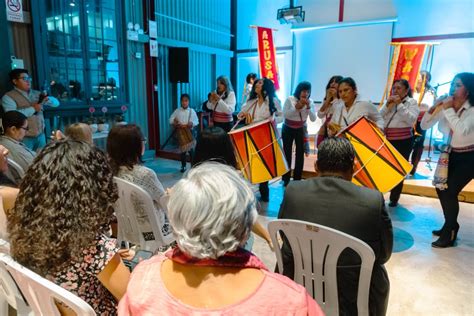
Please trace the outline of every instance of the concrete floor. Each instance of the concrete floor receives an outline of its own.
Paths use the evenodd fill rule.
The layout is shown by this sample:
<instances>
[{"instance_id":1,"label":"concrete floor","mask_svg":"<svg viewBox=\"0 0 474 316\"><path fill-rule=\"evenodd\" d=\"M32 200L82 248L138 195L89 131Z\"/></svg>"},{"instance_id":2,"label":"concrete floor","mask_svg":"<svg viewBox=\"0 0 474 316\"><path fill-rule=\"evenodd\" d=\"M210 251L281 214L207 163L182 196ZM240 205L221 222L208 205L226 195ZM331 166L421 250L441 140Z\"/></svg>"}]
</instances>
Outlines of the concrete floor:
<instances>
[{"instance_id":1,"label":"concrete floor","mask_svg":"<svg viewBox=\"0 0 474 316\"><path fill-rule=\"evenodd\" d=\"M474 204L460 203L460 211L459 222L461 226L456 247L441 249L432 248L430 244L434 239L430 231L441 227L443 220L441 208L438 199L406 195L402 195L399 207L389 209L394 229L394 247L392 257L386 265L389 274L391 285L391 290L387 315L474 315L474 273L472 269L474 261ZM145 165L155 170L165 188L170 187L181 178L180 162L162 159L157 159ZM270 203L264 203L259 219L264 225L277 217L284 190L280 182L277 181L270 185ZM272 271L275 265L275 257L264 241L256 236L253 251Z\"/></svg>"}]
</instances>

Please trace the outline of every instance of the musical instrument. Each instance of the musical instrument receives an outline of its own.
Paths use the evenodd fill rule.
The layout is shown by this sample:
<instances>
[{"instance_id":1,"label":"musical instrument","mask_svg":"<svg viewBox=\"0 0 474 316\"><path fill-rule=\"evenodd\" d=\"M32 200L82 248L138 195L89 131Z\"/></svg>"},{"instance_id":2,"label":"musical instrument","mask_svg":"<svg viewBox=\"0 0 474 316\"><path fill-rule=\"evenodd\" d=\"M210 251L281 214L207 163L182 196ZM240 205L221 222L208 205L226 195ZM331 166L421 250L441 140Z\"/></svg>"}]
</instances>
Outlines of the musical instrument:
<instances>
[{"instance_id":1,"label":"musical instrument","mask_svg":"<svg viewBox=\"0 0 474 316\"><path fill-rule=\"evenodd\" d=\"M338 134L339 137L345 137L353 144L356 154L355 164L357 171L354 173L352 182L359 185L378 190L383 193L388 192L405 178L411 170L412 166L389 142L375 124L364 117L362 117L351 124Z\"/></svg>"},{"instance_id":2,"label":"musical instrument","mask_svg":"<svg viewBox=\"0 0 474 316\"><path fill-rule=\"evenodd\" d=\"M246 178L253 184L265 182L282 175L289 171L288 165L283 152L282 147L279 141L279 136L276 128L270 119L259 121L244 127L233 130L229 133L234 149L239 166Z\"/></svg>"},{"instance_id":3,"label":"musical instrument","mask_svg":"<svg viewBox=\"0 0 474 316\"><path fill-rule=\"evenodd\" d=\"M179 146L180 151L182 152L186 152L194 148L196 144L196 141L193 136L191 128L184 126L183 127L179 126L178 128L177 126L175 131Z\"/></svg>"}]
</instances>

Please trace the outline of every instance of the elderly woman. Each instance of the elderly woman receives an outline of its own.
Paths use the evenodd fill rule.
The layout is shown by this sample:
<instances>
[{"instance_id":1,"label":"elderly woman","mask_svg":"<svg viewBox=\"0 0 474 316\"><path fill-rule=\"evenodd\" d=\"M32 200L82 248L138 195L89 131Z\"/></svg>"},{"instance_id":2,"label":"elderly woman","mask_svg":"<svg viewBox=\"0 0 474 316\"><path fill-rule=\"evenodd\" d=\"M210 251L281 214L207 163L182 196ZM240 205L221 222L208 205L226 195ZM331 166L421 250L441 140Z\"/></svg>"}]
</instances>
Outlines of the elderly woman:
<instances>
[{"instance_id":1,"label":"elderly woman","mask_svg":"<svg viewBox=\"0 0 474 316\"><path fill-rule=\"evenodd\" d=\"M191 314L195 315L222 314L243 314L251 311L251 315L318 315L322 314L319 307L302 286L296 284L286 277L270 272L256 256L240 248L245 242L257 215L255 197L249 186L232 167L212 162L206 162L190 170L186 176L175 185L171 191L168 206L170 221L174 229L178 246L164 255L158 255L141 263L136 267L125 296L121 301L119 307L119 315L136 315L155 314L158 310L162 315Z\"/></svg>"},{"instance_id":2,"label":"elderly woman","mask_svg":"<svg viewBox=\"0 0 474 316\"><path fill-rule=\"evenodd\" d=\"M98 315L115 315L117 303L125 292L129 277L129 271L122 262L115 240L107 237L109 224L113 214L113 206L118 197L118 193L114 183L112 171L103 152L87 143L70 140L62 140L48 144L39 154L24 177L14 208L8 217L8 231L10 235L11 254L18 262L75 294L92 306Z\"/></svg>"}]
</instances>

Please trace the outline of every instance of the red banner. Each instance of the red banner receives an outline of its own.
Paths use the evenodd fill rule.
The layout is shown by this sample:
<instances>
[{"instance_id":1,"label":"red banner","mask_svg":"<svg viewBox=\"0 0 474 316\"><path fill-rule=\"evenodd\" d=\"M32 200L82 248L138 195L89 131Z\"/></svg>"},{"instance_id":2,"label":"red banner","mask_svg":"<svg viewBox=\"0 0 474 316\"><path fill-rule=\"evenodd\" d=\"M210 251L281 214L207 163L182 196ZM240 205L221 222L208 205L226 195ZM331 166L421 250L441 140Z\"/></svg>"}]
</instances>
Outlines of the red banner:
<instances>
[{"instance_id":1,"label":"red banner","mask_svg":"<svg viewBox=\"0 0 474 316\"><path fill-rule=\"evenodd\" d=\"M394 75L394 80L401 79L407 79L412 90L415 86L417 78L424 56L426 44L401 44L398 59Z\"/></svg>"},{"instance_id":2,"label":"red banner","mask_svg":"<svg viewBox=\"0 0 474 316\"><path fill-rule=\"evenodd\" d=\"M260 72L262 77L267 78L273 81L276 90L280 89L279 88L278 75L278 69L276 61L276 54L273 39L272 33L272 29L269 28L257 27L258 39L258 48L260 68Z\"/></svg>"}]
</instances>

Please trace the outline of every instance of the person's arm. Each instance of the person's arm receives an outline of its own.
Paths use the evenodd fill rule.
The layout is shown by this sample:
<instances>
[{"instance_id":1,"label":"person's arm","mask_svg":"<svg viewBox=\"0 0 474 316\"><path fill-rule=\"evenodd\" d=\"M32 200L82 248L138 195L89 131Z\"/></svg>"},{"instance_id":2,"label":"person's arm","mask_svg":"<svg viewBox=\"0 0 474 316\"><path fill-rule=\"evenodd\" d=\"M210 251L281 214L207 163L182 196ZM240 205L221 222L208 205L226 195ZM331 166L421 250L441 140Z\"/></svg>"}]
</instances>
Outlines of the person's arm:
<instances>
[{"instance_id":1,"label":"person's arm","mask_svg":"<svg viewBox=\"0 0 474 316\"><path fill-rule=\"evenodd\" d=\"M314 110L314 104L313 100L310 99L309 108L306 108L306 110L310 119L310 121L314 122L316 120L316 116Z\"/></svg>"},{"instance_id":2,"label":"person's arm","mask_svg":"<svg viewBox=\"0 0 474 316\"><path fill-rule=\"evenodd\" d=\"M398 105L398 110L402 115L403 119L407 124L414 125L418 117L420 110L416 101L412 97L405 102L400 105Z\"/></svg>"},{"instance_id":3,"label":"person's arm","mask_svg":"<svg viewBox=\"0 0 474 316\"><path fill-rule=\"evenodd\" d=\"M284 118L282 108L280 102L277 98L274 98L274 103L276 110L273 115L275 123L277 124L282 123Z\"/></svg>"},{"instance_id":4,"label":"person's arm","mask_svg":"<svg viewBox=\"0 0 474 316\"><path fill-rule=\"evenodd\" d=\"M14 207L17 195L18 195L19 189L4 186L0 188L0 194L3 199L3 209L6 215L8 216L10 212L10 210Z\"/></svg>"},{"instance_id":5,"label":"person's arm","mask_svg":"<svg viewBox=\"0 0 474 316\"><path fill-rule=\"evenodd\" d=\"M379 129L383 131L384 127L384 120L374 104L368 102L367 106L369 119L376 123Z\"/></svg>"},{"instance_id":6,"label":"person's arm","mask_svg":"<svg viewBox=\"0 0 474 316\"><path fill-rule=\"evenodd\" d=\"M393 232L391 220L385 206L385 202L382 194L380 193L381 212L380 215L380 237L381 241L380 254L376 259L379 263L384 264L390 259L392 253L393 245Z\"/></svg>"},{"instance_id":7,"label":"person's arm","mask_svg":"<svg viewBox=\"0 0 474 316\"><path fill-rule=\"evenodd\" d=\"M5 94L2 98L2 106L4 110L4 112L13 111L17 111L23 114L28 117L29 117L33 116L36 111L37 110L33 107L28 107L21 109L17 109L17 105L15 101L9 96Z\"/></svg>"},{"instance_id":8,"label":"person's arm","mask_svg":"<svg viewBox=\"0 0 474 316\"><path fill-rule=\"evenodd\" d=\"M460 134L464 136L468 135L474 131L474 115L467 116L467 118L461 120L459 116L455 111L454 108L450 107L445 109L442 111L450 128L457 134ZM467 113L463 114L466 115Z\"/></svg>"},{"instance_id":9,"label":"person's arm","mask_svg":"<svg viewBox=\"0 0 474 316\"><path fill-rule=\"evenodd\" d=\"M130 277L130 272L128 268L124 265L120 256L117 252L104 267L104 269L96 276L99 280L109 291L118 301L123 297L126 291L127 287Z\"/></svg>"},{"instance_id":10,"label":"person's arm","mask_svg":"<svg viewBox=\"0 0 474 316\"><path fill-rule=\"evenodd\" d=\"M283 115L285 118L289 118L290 117L295 113L297 112L294 105L291 97L288 97L285 101L283 108Z\"/></svg>"},{"instance_id":11,"label":"person's arm","mask_svg":"<svg viewBox=\"0 0 474 316\"><path fill-rule=\"evenodd\" d=\"M220 98L217 104L218 104L216 110L220 110L218 111L224 113L228 114L232 114L234 111L236 102L235 93L231 91L228 94L227 98L225 100L221 99Z\"/></svg>"},{"instance_id":12,"label":"person's arm","mask_svg":"<svg viewBox=\"0 0 474 316\"><path fill-rule=\"evenodd\" d=\"M191 119L192 127L197 126L199 123L199 121L196 113L194 109L190 109L191 113Z\"/></svg>"},{"instance_id":13,"label":"person's arm","mask_svg":"<svg viewBox=\"0 0 474 316\"><path fill-rule=\"evenodd\" d=\"M175 120L178 112L178 109L176 109L171 115L169 119L169 123L170 125L174 125L175 124Z\"/></svg>"},{"instance_id":14,"label":"person's arm","mask_svg":"<svg viewBox=\"0 0 474 316\"><path fill-rule=\"evenodd\" d=\"M273 245L271 239L271 238L268 232L257 220L252 227L252 231L257 235L266 241L272 251L273 251Z\"/></svg>"},{"instance_id":15,"label":"person's arm","mask_svg":"<svg viewBox=\"0 0 474 316\"><path fill-rule=\"evenodd\" d=\"M386 102L379 111L381 116L386 120L387 118L386 116L389 111L388 110L387 102Z\"/></svg>"}]
</instances>

